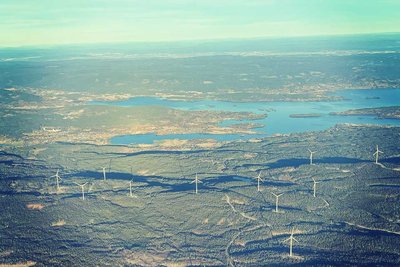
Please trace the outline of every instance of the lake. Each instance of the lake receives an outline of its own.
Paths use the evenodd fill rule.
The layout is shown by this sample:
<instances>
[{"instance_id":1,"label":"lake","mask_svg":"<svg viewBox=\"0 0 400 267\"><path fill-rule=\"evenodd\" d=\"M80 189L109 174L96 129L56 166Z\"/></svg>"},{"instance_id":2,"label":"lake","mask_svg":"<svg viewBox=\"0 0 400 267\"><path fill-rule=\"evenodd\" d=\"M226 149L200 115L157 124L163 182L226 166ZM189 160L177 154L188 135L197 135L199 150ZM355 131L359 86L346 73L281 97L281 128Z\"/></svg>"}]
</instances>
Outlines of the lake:
<instances>
[{"instance_id":1,"label":"lake","mask_svg":"<svg viewBox=\"0 0 400 267\"><path fill-rule=\"evenodd\" d=\"M392 119L377 119L373 116L333 116L328 114L331 112L338 112L353 109L394 106L398 106L400 102L400 89L365 89L361 90L343 90L337 91L333 94L344 97L344 101L298 102L232 102L208 100L196 101L186 101L170 100L153 97L138 97L120 101L94 101L90 104L103 105L130 106L144 106L155 105L182 110L189 110L193 111L204 110L220 111L243 112L251 112L259 114L268 113L268 117L263 119L253 120L244 120L240 121L234 120L228 120L219 124L222 126L227 126L239 123L247 123L249 122L261 124L264 126L256 129L257 134L241 135L243 134L208 134L204 133L182 134L157 135L153 133L132 135L116 136L111 139L111 144L150 144L156 141L172 139L180 139L184 140L197 139L214 139L218 141L223 141L244 140L252 138L258 138L280 133L285 134L302 132L323 130L340 123L369 124L392 125L400 126L400 120ZM295 118L288 117L292 114L311 114L314 113L321 114L321 117Z\"/></svg>"}]
</instances>

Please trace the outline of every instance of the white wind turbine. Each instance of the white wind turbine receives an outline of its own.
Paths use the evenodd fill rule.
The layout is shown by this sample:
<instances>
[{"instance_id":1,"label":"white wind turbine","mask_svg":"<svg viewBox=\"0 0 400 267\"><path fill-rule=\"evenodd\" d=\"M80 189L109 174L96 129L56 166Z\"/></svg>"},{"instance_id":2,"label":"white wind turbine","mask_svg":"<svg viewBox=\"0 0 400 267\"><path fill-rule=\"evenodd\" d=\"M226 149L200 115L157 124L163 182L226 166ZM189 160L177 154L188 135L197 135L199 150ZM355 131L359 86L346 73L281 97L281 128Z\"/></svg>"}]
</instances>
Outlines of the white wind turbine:
<instances>
[{"instance_id":1,"label":"white wind turbine","mask_svg":"<svg viewBox=\"0 0 400 267\"><path fill-rule=\"evenodd\" d=\"M56 188L58 192L60 189L59 181L60 182L62 180L60 176L59 175L59 170L57 170L56 174L50 177L55 177L56 179Z\"/></svg>"},{"instance_id":2,"label":"white wind turbine","mask_svg":"<svg viewBox=\"0 0 400 267\"><path fill-rule=\"evenodd\" d=\"M316 185L321 182L318 182L313 178L312 177L313 181L313 196L316 197Z\"/></svg>"},{"instance_id":3,"label":"white wind turbine","mask_svg":"<svg viewBox=\"0 0 400 267\"><path fill-rule=\"evenodd\" d=\"M106 180L106 168L104 167L102 168L103 172L103 180Z\"/></svg>"},{"instance_id":4,"label":"white wind turbine","mask_svg":"<svg viewBox=\"0 0 400 267\"><path fill-rule=\"evenodd\" d=\"M133 178L130 182L129 180L129 195L131 198L135 197L133 198L137 198L137 196L133 194L132 190Z\"/></svg>"},{"instance_id":5,"label":"white wind turbine","mask_svg":"<svg viewBox=\"0 0 400 267\"><path fill-rule=\"evenodd\" d=\"M75 184L81 187L82 195L82 199L85 200L85 196L84 187L89 183L87 182L83 184L81 184L74 182Z\"/></svg>"},{"instance_id":6,"label":"white wind turbine","mask_svg":"<svg viewBox=\"0 0 400 267\"><path fill-rule=\"evenodd\" d=\"M276 213L280 212L278 211L278 207L279 197L283 195L285 193L282 193L278 195L272 192L270 193L273 194L276 198L276 206L275 211Z\"/></svg>"},{"instance_id":7,"label":"white wind turbine","mask_svg":"<svg viewBox=\"0 0 400 267\"><path fill-rule=\"evenodd\" d=\"M195 192L197 195L198 191L198 183L202 183L203 182L199 180L198 177L197 173L196 172L195 180L192 181L191 184L194 183L195 183Z\"/></svg>"},{"instance_id":8,"label":"white wind turbine","mask_svg":"<svg viewBox=\"0 0 400 267\"><path fill-rule=\"evenodd\" d=\"M131 166L130 169L131 178L133 178L128 182L129 184L129 195L132 199L133 197L136 198L138 197L134 194L133 193L132 188L134 176L133 175L133 169Z\"/></svg>"},{"instance_id":9,"label":"white wind turbine","mask_svg":"<svg viewBox=\"0 0 400 267\"><path fill-rule=\"evenodd\" d=\"M375 164L378 164L379 157L379 153L383 153L383 152L379 150L378 145L376 145L376 151L373 155L375 156Z\"/></svg>"},{"instance_id":10,"label":"white wind turbine","mask_svg":"<svg viewBox=\"0 0 400 267\"><path fill-rule=\"evenodd\" d=\"M258 176L257 179L257 191L260 192L261 191L260 188L260 181L263 182L263 179L261 177L261 171L260 171Z\"/></svg>"},{"instance_id":11,"label":"white wind turbine","mask_svg":"<svg viewBox=\"0 0 400 267\"><path fill-rule=\"evenodd\" d=\"M290 248L289 255L291 258L293 255L293 241L299 242L298 240L293 237L294 232L294 228L292 228L291 232L290 237L283 241L285 242L290 241L289 244Z\"/></svg>"},{"instance_id":12,"label":"white wind turbine","mask_svg":"<svg viewBox=\"0 0 400 267\"><path fill-rule=\"evenodd\" d=\"M313 155L315 152L316 151L311 151L309 148L308 150L310 153L310 165L313 165Z\"/></svg>"}]
</instances>

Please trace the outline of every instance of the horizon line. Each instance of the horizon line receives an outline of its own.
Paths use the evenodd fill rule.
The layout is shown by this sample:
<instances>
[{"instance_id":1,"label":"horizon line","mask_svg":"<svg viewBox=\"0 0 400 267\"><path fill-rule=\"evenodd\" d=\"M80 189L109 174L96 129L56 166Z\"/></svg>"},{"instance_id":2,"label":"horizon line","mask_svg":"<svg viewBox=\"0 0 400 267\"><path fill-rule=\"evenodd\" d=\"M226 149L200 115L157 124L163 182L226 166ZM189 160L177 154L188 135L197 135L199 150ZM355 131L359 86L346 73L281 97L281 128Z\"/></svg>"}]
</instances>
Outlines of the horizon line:
<instances>
[{"instance_id":1,"label":"horizon line","mask_svg":"<svg viewBox=\"0 0 400 267\"><path fill-rule=\"evenodd\" d=\"M110 45L114 44L118 45L125 44L167 44L190 43L213 42L240 41L263 40L295 39L299 38L308 38L339 37L359 36L378 35L400 35L400 31L398 32L380 32L358 33L345 33L323 34L297 35L256 36L252 37L234 37L220 38L198 39L189 39L169 40L151 41L141 40L137 41L129 40L124 41L96 42L85 42L65 43L43 44L38 44L7 46L1 46L0 44L0 49L13 49L34 48L38 48L47 49L60 47L77 46L105 45Z\"/></svg>"}]
</instances>

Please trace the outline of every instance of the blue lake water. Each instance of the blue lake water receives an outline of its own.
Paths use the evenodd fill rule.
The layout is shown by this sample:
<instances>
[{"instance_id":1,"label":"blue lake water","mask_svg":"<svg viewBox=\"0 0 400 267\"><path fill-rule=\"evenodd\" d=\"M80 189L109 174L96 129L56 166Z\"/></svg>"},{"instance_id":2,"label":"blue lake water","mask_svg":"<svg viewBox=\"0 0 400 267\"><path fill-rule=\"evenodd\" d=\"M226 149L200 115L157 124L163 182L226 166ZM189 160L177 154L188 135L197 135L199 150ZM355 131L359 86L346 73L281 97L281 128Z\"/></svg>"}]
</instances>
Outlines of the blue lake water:
<instances>
[{"instance_id":1,"label":"blue lake water","mask_svg":"<svg viewBox=\"0 0 400 267\"><path fill-rule=\"evenodd\" d=\"M254 135L226 134L204 134L200 133L190 134L180 134L158 135L151 133L147 134L133 135L117 136L111 139L111 144L150 144L157 140L178 139L204 139L210 138L220 141L228 141L261 137L279 133L290 133L323 130L340 123L371 124L400 125L400 120L392 119L377 119L373 116L333 116L328 114L331 112L345 111L351 109L394 106L399 106L400 102L400 89L370 89L366 90L343 90L335 92L335 94L344 97L343 101L299 102L232 102L208 100L196 101L182 101L170 100L153 97L141 97L133 98L121 101L101 101L91 102L91 104L101 105L132 106L152 106L156 105L183 110L206 110L240 112L253 112L259 114L269 113L266 119L237 121L235 120L225 121L220 124L222 126L228 126L233 124L250 122L262 124L263 127L255 129L258 133ZM321 114L321 117L303 118L290 118L289 115L294 114L309 114L316 113Z\"/></svg>"}]
</instances>

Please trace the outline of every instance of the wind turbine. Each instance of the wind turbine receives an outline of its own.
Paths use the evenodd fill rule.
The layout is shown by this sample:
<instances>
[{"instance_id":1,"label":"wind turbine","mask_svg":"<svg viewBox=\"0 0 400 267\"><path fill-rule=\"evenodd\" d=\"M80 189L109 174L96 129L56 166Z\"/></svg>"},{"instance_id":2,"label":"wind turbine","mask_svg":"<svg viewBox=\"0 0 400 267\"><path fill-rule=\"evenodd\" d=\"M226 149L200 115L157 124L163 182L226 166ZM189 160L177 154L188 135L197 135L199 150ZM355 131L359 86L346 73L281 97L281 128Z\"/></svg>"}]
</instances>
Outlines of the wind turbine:
<instances>
[{"instance_id":1,"label":"wind turbine","mask_svg":"<svg viewBox=\"0 0 400 267\"><path fill-rule=\"evenodd\" d=\"M311 151L309 148L308 150L310 153L310 165L313 165L313 155L315 152L316 151Z\"/></svg>"},{"instance_id":2,"label":"wind turbine","mask_svg":"<svg viewBox=\"0 0 400 267\"><path fill-rule=\"evenodd\" d=\"M137 196L133 194L132 190L133 178L134 178L133 173L133 169L134 168L130 167L130 172L132 179L128 182L129 184L129 196L132 198L133 197L137 198Z\"/></svg>"},{"instance_id":3,"label":"wind turbine","mask_svg":"<svg viewBox=\"0 0 400 267\"><path fill-rule=\"evenodd\" d=\"M85 200L85 196L84 187L89 183L87 182L83 184L81 184L74 182L75 184L81 187L82 193L82 199Z\"/></svg>"},{"instance_id":4,"label":"wind turbine","mask_svg":"<svg viewBox=\"0 0 400 267\"><path fill-rule=\"evenodd\" d=\"M132 199L133 197L137 198L137 196L133 194L132 189L133 179L129 181L129 195Z\"/></svg>"},{"instance_id":5,"label":"wind turbine","mask_svg":"<svg viewBox=\"0 0 400 267\"><path fill-rule=\"evenodd\" d=\"M316 197L316 184L321 183L319 182L318 182L313 178L312 177L313 181L313 196Z\"/></svg>"},{"instance_id":6,"label":"wind turbine","mask_svg":"<svg viewBox=\"0 0 400 267\"><path fill-rule=\"evenodd\" d=\"M50 177L55 177L56 179L56 186L58 192L60 189L59 182L62 180L59 175L59 170L57 170L56 174Z\"/></svg>"},{"instance_id":7,"label":"wind turbine","mask_svg":"<svg viewBox=\"0 0 400 267\"><path fill-rule=\"evenodd\" d=\"M198 176L196 172L195 180L192 181L191 184L194 183L195 183L195 192L197 195L198 191L198 183L202 183L198 178Z\"/></svg>"},{"instance_id":8,"label":"wind turbine","mask_svg":"<svg viewBox=\"0 0 400 267\"><path fill-rule=\"evenodd\" d=\"M260 171L258 176L257 179L257 191L260 192L260 181L263 182L263 179L261 177L261 171Z\"/></svg>"},{"instance_id":9,"label":"wind turbine","mask_svg":"<svg viewBox=\"0 0 400 267\"><path fill-rule=\"evenodd\" d=\"M106 180L106 168L104 167L102 168L103 172L103 180Z\"/></svg>"},{"instance_id":10,"label":"wind turbine","mask_svg":"<svg viewBox=\"0 0 400 267\"><path fill-rule=\"evenodd\" d=\"M129 181L129 196L132 197L137 198L137 196L132 193L132 186L133 182L133 178L132 176L132 180ZM132 168L131 169L132 171Z\"/></svg>"},{"instance_id":11,"label":"wind turbine","mask_svg":"<svg viewBox=\"0 0 400 267\"><path fill-rule=\"evenodd\" d=\"M379 153L383 153L383 152L379 150L378 145L376 145L376 151L373 155L375 156L375 164L378 164L379 154Z\"/></svg>"},{"instance_id":12,"label":"wind turbine","mask_svg":"<svg viewBox=\"0 0 400 267\"><path fill-rule=\"evenodd\" d=\"M292 251L293 247L293 241L299 242L298 240L293 237L294 232L294 228L293 227L290 235L290 237L283 241L285 242L290 241L289 244L290 248L289 255L291 258L293 255Z\"/></svg>"},{"instance_id":13,"label":"wind turbine","mask_svg":"<svg viewBox=\"0 0 400 267\"><path fill-rule=\"evenodd\" d=\"M285 193L282 193L278 195L272 192L271 192L276 198L276 205L275 212L278 213L278 207L279 197L283 195Z\"/></svg>"}]
</instances>

